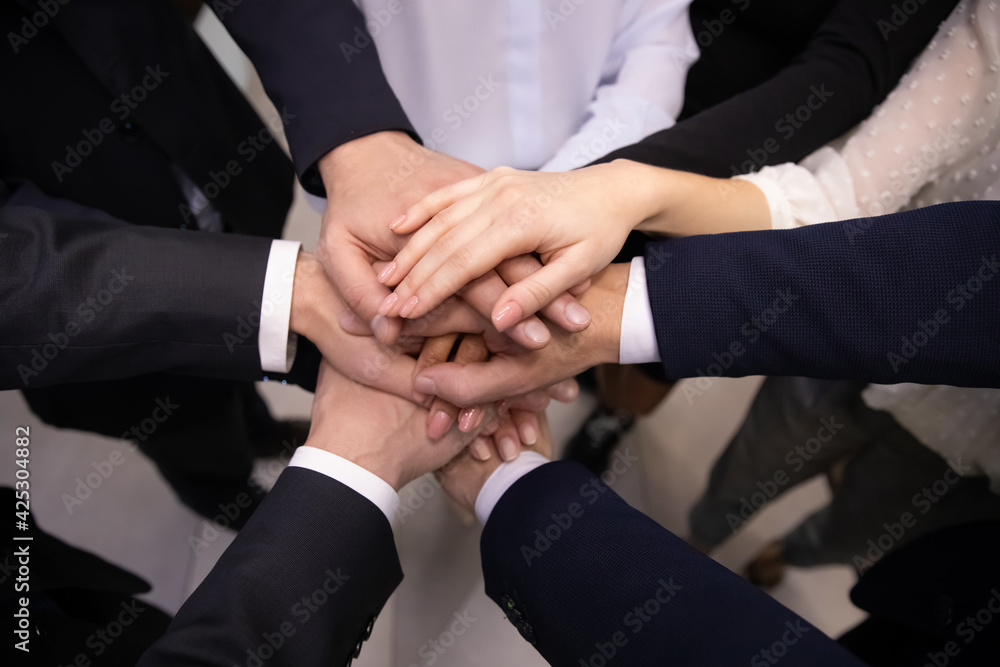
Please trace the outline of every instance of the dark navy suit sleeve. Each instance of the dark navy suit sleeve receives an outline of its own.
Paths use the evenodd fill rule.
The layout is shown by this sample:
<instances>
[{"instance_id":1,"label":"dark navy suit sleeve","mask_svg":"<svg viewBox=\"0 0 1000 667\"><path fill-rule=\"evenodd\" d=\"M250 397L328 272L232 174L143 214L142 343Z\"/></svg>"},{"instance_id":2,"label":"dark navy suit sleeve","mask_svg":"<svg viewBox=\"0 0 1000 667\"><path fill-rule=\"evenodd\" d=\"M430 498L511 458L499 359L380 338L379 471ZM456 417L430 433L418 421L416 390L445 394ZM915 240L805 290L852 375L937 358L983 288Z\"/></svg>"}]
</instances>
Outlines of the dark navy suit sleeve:
<instances>
[{"instance_id":1,"label":"dark navy suit sleeve","mask_svg":"<svg viewBox=\"0 0 1000 667\"><path fill-rule=\"evenodd\" d=\"M953 203L879 217L816 225L794 230L777 230L692 237L647 244L645 256L649 293L662 362L667 377L782 375L888 383L911 382L976 387L1000 387L1000 201Z\"/></svg>"},{"instance_id":2,"label":"dark navy suit sleeve","mask_svg":"<svg viewBox=\"0 0 1000 667\"><path fill-rule=\"evenodd\" d=\"M319 665L341 667L360 652L362 642L370 635L374 620L402 577L391 528L382 511L364 497L339 482L314 471L290 467L282 473L273 489L204 581L181 608L165 635L145 654L138 667L263 665L304 667Z\"/></svg>"},{"instance_id":3,"label":"dark navy suit sleeve","mask_svg":"<svg viewBox=\"0 0 1000 667\"><path fill-rule=\"evenodd\" d=\"M254 64L270 97L283 117L294 164L305 190L325 197L325 191L316 166L317 160L334 148L353 139L380 131L395 130L416 134L383 74L375 45L367 31L365 19L352 0L256 0L242 3L209 3L224 25Z\"/></svg>"},{"instance_id":4,"label":"dark navy suit sleeve","mask_svg":"<svg viewBox=\"0 0 1000 667\"><path fill-rule=\"evenodd\" d=\"M608 664L693 666L736 665L765 666L780 658L781 664L816 667L861 665L831 639L755 587L693 548L632 507L578 464L560 461L541 466L516 482L500 499L484 529L481 545L486 591L548 662L559 667Z\"/></svg>"}]
</instances>

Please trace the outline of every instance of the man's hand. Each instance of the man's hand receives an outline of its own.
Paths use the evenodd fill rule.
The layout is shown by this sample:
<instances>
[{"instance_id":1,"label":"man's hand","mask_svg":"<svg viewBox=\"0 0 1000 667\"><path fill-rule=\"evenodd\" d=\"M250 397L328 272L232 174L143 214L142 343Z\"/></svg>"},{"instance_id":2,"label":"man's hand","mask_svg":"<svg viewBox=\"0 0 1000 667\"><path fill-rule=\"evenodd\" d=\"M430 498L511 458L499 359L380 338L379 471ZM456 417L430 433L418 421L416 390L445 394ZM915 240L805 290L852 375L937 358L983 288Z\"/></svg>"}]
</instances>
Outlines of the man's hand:
<instances>
[{"instance_id":1,"label":"man's hand","mask_svg":"<svg viewBox=\"0 0 1000 667\"><path fill-rule=\"evenodd\" d=\"M431 441L426 434L427 411L409 401L374 390L338 374L331 364L324 360L321 364L312 412L312 425L306 445L326 450L344 458L372 472L391 485L397 491L414 479L439 468L460 453L476 436L453 429L441 440Z\"/></svg>"},{"instance_id":2,"label":"man's hand","mask_svg":"<svg viewBox=\"0 0 1000 667\"><path fill-rule=\"evenodd\" d=\"M465 451L456 456L453 460L434 474L448 495L458 504L470 513L475 513L475 504L484 483L502 462L494 458L484 461L478 460ZM539 434L537 444L533 449L547 458L551 458L551 434L544 411L536 414L539 427Z\"/></svg>"},{"instance_id":3,"label":"man's hand","mask_svg":"<svg viewBox=\"0 0 1000 667\"><path fill-rule=\"evenodd\" d=\"M617 363L620 358L621 319L630 268L628 264L614 264L594 276L592 287L581 298L581 302L593 315L593 324L582 332L573 334L557 332L550 344L542 350L527 350L511 345L507 350L499 351L485 363L473 363L463 366L451 362L424 369L418 374L414 387L421 393L440 397L457 406L479 405L510 396L521 396L571 377L588 368L601 363Z\"/></svg>"},{"instance_id":4,"label":"man's hand","mask_svg":"<svg viewBox=\"0 0 1000 667\"><path fill-rule=\"evenodd\" d=\"M291 330L306 337L316 345L327 362L341 374L353 380L413 401L413 375L416 371L416 360L408 354L419 351L419 344L412 349L400 345L384 346L370 336L351 335L350 331L358 326L353 315L329 280L316 258L308 253L300 252L296 265L293 285L290 324Z\"/></svg>"},{"instance_id":5,"label":"man's hand","mask_svg":"<svg viewBox=\"0 0 1000 667\"><path fill-rule=\"evenodd\" d=\"M347 304L383 343L394 343L400 332L399 318L387 318L378 311L390 291L377 280L372 262L391 259L405 244L406 238L393 233L388 226L401 217L407 208L441 187L481 173L482 169L463 161L422 147L402 132L380 132L342 144L317 163L326 188L328 201L316 254ZM475 289L467 290L463 298L488 319L496 298L508 285L492 270ZM550 339L549 330L534 316L525 318L510 331L511 339L529 348L544 347ZM553 322L573 332L585 326L574 321L575 310L567 310L570 301L564 297L559 305L545 312Z\"/></svg>"},{"instance_id":6,"label":"man's hand","mask_svg":"<svg viewBox=\"0 0 1000 667\"><path fill-rule=\"evenodd\" d=\"M390 259L402 242L387 226L402 215L406 207L434 189L477 174L482 170L466 162L423 148L402 132L381 132L353 140L334 149L319 161L318 166L326 188L328 203L323 218L317 256L351 309L364 319L382 342L392 342L398 334L399 323L378 316L378 306L389 292L376 281L372 261Z\"/></svg>"}]
</instances>

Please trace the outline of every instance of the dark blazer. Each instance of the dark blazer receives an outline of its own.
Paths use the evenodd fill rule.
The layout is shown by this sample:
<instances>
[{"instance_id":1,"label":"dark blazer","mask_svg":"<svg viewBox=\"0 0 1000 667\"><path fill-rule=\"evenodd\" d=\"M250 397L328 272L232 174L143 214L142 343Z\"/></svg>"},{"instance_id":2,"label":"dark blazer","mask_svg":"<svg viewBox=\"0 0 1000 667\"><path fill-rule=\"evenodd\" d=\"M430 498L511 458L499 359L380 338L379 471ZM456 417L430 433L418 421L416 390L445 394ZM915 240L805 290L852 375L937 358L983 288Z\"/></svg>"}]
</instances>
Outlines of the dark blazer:
<instances>
[{"instance_id":1,"label":"dark blazer","mask_svg":"<svg viewBox=\"0 0 1000 667\"><path fill-rule=\"evenodd\" d=\"M487 594L498 603L523 636L553 665L571 667L582 665L769 665L779 657L781 664L819 666L862 664L813 626L740 577L699 552L632 507L581 466L565 461L541 466L516 482L498 502L483 531L481 549Z\"/></svg>"},{"instance_id":2,"label":"dark blazer","mask_svg":"<svg viewBox=\"0 0 1000 667\"><path fill-rule=\"evenodd\" d=\"M753 171L764 165L796 162L861 122L888 95L955 6L958 0L932 0L916 5L919 9L911 14L898 9L899 0L821 0L801 1L694 0L690 10L691 24L702 55L689 72L680 123L602 158L599 163L621 158L718 177Z\"/></svg>"},{"instance_id":3,"label":"dark blazer","mask_svg":"<svg viewBox=\"0 0 1000 667\"><path fill-rule=\"evenodd\" d=\"M48 196L27 182L11 182L12 189L0 181L0 300L4 305L4 317L0 318L0 389L45 387L70 382L109 380L164 371L255 381L261 376L255 319L259 312L270 239L247 235L202 233L126 224L99 210Z\"/></svg>"},{"instance_id":4,"label":"dark blazer","mask_svg":"<svg viewBox=\"0 0 1000 667\"><path fill-rule=\"evenodd\" d=\"M70 381L113 379L163 371L251 381L261 379L256 326L245 324L259 312L270 238L279 238L291 200L292 166L273 138L273 123L283 124L301 181L313 193L322 193L315 160L343 142L380 130L413 131L383 75L375 49L363 32L364 19L351 0L266 0L210 3L226 27L252 59L281 118L262 121L170 1L89 0L56 4L51 18L32 0L0 0L0 34L16 36L0 53L0 201L2 224L0 284L5 309L0 387L34 389ZM226 229L246 236L181 232L195 227L175 171L179 170L206 193ZM101 311L86 305L123 269L136 277ZM59 358L39 358L49 343L56 345ZM299 355L298 372L311 349L308 342ZM76 324L80 333L65 337L66 327Z\"/></svg>"},{"instance_id":5,"label":"dark blazer","mask_svg":"<svg viewBox=\"0 0 1000 667\"><path fill-rule=\"evenodd\" d=\"M197 665L226 667L248 664L287 665L301 667L312 665L348 665L370 635L376 617L402 577L391 528L382 511L364 497L339 482L314 471L290 467L283 472L271 492L204 581L180 609L163 638L153 645L138 664L142 667Z\"/></svg>"},{"instance_id":6,"label":"dark blazer","mask_svg":"<svg viewBox=\"0 0 1000 667\"><path fill-rule=\"evenodd\" d=\"M813 626L635 510L576 463L552 463L524 476L501 498L485 528L481 546L487 593L502 607L521 632L553 665L576 665L596 652L614 652L622 664L736 664L784 642L788 665L859 665ZM254 657L271 665L345 665L358 655L378 613L402 577L389 522L371 502L338 482L313 471L289 467L203 583L184 604L165 635L144 655L139 667L251 664Z\"/></svg>"},{"instance_id":7,"label":"dark blazer","mask_svg":"<svg viewBox=\"0 0 1000 667\"><path fill-rule=\"evenodd\" d=\"M647 244L645 258L646 274L663 369L670 378L708 376L688 389L695 392L713 376L781 375L888 383L910 382L1000 388L1000 201L952 203L879 217L828 223L796 229L699 236Z\"/></svg>"},{"instance_id":8,"label":"dark blazer","mask_svg":"<svg viewBox=\"0 0 1000 667\"><path fill-rule=\"evenodd\" d=\"M851 592L851 602L869 613L870 617L840 638L841 644L873 667L894 667L900 665L946 664L950 667L976 667L993 664L1000 655L1000 625L996 622L1000 609L1000 522L992 521L954 526L922 536L885 556L863 575Z\"/></svg>"}]
</instances>

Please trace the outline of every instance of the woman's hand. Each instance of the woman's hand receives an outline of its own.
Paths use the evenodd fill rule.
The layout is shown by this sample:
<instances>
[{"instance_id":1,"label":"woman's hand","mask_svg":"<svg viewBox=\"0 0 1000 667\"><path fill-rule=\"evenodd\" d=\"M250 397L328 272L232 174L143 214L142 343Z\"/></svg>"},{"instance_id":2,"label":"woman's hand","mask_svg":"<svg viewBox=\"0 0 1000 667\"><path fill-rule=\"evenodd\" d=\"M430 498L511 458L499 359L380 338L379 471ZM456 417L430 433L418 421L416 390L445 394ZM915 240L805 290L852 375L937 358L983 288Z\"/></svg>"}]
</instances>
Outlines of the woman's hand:
<instances>
[{"instance_id":1,"label":"woman's hand","mask_svg":"<svg viewBox=\"0 0 1000 667\"><path fill-rule=\"evenodd\" d=\"M523 172L503 167L438 190L409 209L392 227L396 233L414 235L379 276L380 281L397 289L382 305L387 316L421 317L467 284L501 264L504 260L529 253L538 253L545 267L513 284L500 295L491 311L494 325L501 332L544 307L563 292L573 291L615 258L633 228L659 211L663 171L624 160L564 173Z\"/></svg>"}]
</instances>

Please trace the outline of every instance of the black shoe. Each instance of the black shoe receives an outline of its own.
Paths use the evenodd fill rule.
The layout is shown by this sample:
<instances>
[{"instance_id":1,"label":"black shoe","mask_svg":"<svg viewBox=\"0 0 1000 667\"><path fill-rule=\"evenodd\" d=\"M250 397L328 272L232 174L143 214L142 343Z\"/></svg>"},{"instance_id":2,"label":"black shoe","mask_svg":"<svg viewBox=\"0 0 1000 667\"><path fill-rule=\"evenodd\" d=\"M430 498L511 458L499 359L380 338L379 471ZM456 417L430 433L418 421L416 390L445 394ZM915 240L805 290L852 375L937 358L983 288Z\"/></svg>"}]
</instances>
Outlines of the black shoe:
<instances>
[{"instance_id":1,"label":"black shoe","mask_svg":"<svg viewBox=\"0 0 1000 667\"><path fill-rule=\"evenodd\" d=\"M569 441L563 453L562 459L579 462L596 475L600 475L606 470L612 453L622 438L634 425L635 417L626 411L614 411L599 406L587 419L576 434Z\"/></svg>"}]
</instances>

